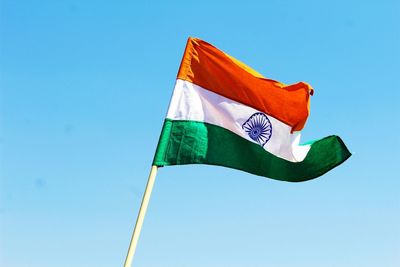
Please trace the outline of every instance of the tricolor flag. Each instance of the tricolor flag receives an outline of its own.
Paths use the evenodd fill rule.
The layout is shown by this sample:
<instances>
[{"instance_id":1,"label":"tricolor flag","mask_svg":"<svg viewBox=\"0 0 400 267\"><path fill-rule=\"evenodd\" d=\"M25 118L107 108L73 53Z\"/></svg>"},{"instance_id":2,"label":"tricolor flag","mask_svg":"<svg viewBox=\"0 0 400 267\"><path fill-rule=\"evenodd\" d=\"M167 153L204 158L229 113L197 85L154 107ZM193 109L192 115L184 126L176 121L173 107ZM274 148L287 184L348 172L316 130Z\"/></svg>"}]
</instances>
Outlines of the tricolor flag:
<instances>
[{"instance_id":1,"label":"tricolor flag","mask_svg":"<svg viewBox=\"0 0 400 267\"><path fill-rule=\"evenodd\" d=\"M309 114L310 97L313 93L313 88L306 83L302 82L291 85L286 85L280 82L265 78L254 70L208 43L196 38L189 38L179 70L175 86L154 159L153 165L158 166L189 164L206 164L224 166L275 179L293 182L305 181L320 176L345 161L351 154L341 139L334 135L300 145L300 132L303 128Z\"/></svg>"}]
</instances>

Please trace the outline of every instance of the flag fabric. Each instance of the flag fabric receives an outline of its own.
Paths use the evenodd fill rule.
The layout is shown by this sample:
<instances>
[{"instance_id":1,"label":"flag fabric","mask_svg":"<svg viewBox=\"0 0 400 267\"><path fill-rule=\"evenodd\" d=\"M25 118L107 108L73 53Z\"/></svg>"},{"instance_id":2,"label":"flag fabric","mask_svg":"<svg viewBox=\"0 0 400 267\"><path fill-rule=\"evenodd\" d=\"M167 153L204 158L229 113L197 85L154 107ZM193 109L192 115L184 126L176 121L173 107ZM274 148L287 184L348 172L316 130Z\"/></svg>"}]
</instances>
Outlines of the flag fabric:
<instances>
[{"instance_id":1,"label":"flag fabric","mask_svg":"<svg viewBox=\"0 0 400 267\"><path fill-rule=\"evenodd\" d=\"M275 179L294 182L304 181L318 177L345 161L351 154L341 139L334 135L300 145L300 132L303 128L309 114L310 97L313 93L313 88L305 82L288 85L266 78L246 65L206 42L196 38L189 38L179 70L175 86L152 165L161 166L188 164L204 164L224 166Z\"/></svg>"}]
</instances>

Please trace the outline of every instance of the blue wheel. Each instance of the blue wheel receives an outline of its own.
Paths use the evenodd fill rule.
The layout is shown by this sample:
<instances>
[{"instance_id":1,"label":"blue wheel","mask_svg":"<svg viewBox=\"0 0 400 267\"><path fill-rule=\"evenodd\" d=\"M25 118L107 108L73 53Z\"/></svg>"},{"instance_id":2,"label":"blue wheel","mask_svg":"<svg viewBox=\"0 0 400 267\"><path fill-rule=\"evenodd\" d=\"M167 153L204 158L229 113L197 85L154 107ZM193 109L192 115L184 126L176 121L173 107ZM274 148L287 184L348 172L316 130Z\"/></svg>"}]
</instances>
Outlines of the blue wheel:
<instances>
[{"instance_id":1,"label":"blue wheel","mask_svg":"<svg viewBox=\"0 0 400 267\"><path fill-rule=\"evenodd\" d=\"M258 143L263 147L270 139L272 135L272 125L266 114L259 112L257 112L252 115L242 126L242 127L246 133L247 133L250 138Z\"/></svg>"}]
</instances>

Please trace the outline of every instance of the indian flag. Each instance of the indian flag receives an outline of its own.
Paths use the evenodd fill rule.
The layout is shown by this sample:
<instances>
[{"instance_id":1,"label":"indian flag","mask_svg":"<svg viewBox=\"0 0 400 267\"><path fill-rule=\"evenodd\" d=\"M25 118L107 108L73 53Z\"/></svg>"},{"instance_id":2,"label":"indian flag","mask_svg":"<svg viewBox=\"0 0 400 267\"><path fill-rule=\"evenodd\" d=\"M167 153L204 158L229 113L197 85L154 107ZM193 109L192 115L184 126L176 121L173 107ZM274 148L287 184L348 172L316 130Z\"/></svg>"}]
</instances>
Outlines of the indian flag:
<instances>
[{"instance_id":1,"label":"indian flag","mask_svg":"<svg viewBox=\"0 0 400 267\"><path fill-rule=\"evenodd\" d=\"M264 77L249 67L206 42L196 38L189 38L179 70L176 82L154 159L153 165L158 166L189 164L208 164L228 167L279 180L297 182L316 178L342 163L352 155L341 139L334 135L300 145L300 132L303 128L309 114L310 97L313 93L313 88L305 82L288 85Z\"/></svg>"}]
</instances>

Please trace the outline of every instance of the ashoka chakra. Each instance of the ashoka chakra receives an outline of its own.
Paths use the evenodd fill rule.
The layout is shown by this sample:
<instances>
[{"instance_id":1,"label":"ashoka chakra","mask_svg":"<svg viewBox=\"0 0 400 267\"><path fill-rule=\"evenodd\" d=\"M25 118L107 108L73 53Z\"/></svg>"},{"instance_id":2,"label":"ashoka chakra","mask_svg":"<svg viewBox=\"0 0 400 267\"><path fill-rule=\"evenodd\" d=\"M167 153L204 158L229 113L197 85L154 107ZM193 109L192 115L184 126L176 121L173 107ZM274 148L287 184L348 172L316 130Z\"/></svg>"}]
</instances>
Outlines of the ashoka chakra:
<instances>
[{"instance_id":1,"label":"ashoka chakra","mask_svg":"<svg viewBox=\"0 0 400 267\"><path fill-rule=\"evenodd\" d=\"M252 116L241 126L251 139L263 146L268 142L272 135L272 126L270 121L267 116L267 115L261 112L257 112L252 115Z\"/></svg>"}]
</instances>

